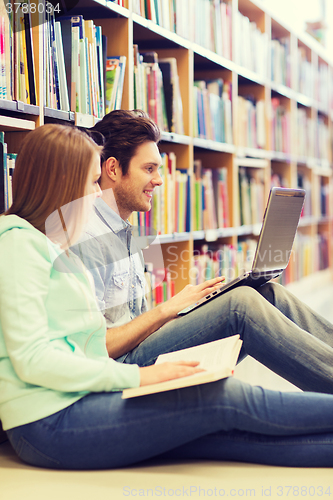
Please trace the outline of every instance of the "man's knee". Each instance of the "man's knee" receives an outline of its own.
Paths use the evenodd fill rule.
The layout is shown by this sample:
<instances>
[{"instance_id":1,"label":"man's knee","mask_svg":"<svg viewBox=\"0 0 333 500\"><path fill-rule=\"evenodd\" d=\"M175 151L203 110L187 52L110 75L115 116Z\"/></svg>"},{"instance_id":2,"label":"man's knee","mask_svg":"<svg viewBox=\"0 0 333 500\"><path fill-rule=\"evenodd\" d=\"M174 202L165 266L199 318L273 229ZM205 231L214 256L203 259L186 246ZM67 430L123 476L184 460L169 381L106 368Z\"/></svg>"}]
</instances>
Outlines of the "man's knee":
<instances>
[{"instance_id":1,"label":"man's knee","mask_svg":"<svg viewBox=\"0 0 333 500\"><path fill-rule=\"evenodd\" d=\"M259 296L258 292L254 288L247 286L240 286L236 288L227 293L230 294L230 299L233 304L245 304L249 303L249 304L253 303L258 300Z\"/></svg>"}]
</instances>

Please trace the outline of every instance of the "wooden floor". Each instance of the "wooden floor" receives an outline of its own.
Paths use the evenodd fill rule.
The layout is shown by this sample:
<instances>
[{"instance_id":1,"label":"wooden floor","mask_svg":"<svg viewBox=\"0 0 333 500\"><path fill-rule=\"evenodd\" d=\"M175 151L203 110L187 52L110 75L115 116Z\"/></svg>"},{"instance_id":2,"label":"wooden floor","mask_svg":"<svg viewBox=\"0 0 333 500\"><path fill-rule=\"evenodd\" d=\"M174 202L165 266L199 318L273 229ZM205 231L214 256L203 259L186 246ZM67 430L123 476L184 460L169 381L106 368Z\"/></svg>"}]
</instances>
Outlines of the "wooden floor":
<instances>
[{"instance_id":1,"label":"wooden floor","mask_svg":"<svg viewBox=\"0 0 333 500\"><path fill-rule=\"evenodd\" d=\"M0 500L118 500L126 498L221 498L226 497L239 498L268 497L272 499L319 498L326 500L333 498L333 469L308 469L265 466L239 463L200 461L163 462L158 460L149 461L139 466L118 470L90 472L73 472L44 470L26 466L18 460L7 442L0 446ZM312 290L308 289L307 280L293 291L314 308L333 322L333 283L328 275L323 273L321 282ZM297 390L292 386L255 361L248 359L239 365L236 375L250 382L281 390Z\"/></svg>"}]
</instances>

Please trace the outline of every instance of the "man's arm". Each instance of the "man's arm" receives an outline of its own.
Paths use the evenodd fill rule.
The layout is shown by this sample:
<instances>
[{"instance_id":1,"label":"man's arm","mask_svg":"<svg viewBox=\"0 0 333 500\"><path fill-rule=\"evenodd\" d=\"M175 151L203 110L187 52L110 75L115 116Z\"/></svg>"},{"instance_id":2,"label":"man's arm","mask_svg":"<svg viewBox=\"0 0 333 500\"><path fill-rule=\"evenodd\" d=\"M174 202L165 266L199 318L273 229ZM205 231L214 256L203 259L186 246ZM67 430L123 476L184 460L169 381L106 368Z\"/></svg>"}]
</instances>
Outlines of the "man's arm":
<instances>
[{"instance_id":1,"label":"man's arm","mask_svg":"<svg viewBox=\"0 0 333 500\"><path fill-rule=\"evenodd\" d=\"M106 344L109 356L115 359L128 352L133 349L150 335L166 323L171 320L176 318L178 312L195 302L197 302L207 294L219 288L225 277L219 277L207 281L199 285L188 285L180 292L169 300L146 312L127 323L121 326L109 328L106 335Z\"/></svg>"}]
</instances>

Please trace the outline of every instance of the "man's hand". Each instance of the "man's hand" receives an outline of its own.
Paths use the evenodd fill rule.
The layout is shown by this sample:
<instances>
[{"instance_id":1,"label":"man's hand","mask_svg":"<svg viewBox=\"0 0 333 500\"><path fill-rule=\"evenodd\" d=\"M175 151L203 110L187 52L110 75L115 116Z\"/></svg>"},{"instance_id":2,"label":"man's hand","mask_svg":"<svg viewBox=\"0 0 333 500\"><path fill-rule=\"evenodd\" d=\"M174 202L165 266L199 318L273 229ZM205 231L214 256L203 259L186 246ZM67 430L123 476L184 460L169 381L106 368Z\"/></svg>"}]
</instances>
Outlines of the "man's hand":
<instances>
[{"instance_id":1,"label":"man's hand","mask_svg":"<svg viewBox=\"0 0 333 500\"><path fill-rule=\"evenodd\" d=\"M200 362L194 361L181 361L177 362L168 362L141 368L140 369L140 386L148 385L166 381L175 379L195 374L204 371L203 369L197 367Z\"/></svg>"},{"instance_id":2,"label":"man's hand","mask_svg":"<svg viewBox=\"0 0 333 500\"><path fill-rule=\"evenodd\" d=\"M163 311L163 315L169 320L177 317L178 312L201 299L206 295L220 288L226 277L222 276L204 282L198 285L186 285L184 289L169 300L158 306Z\"/></svg>"},{"instance_id":3,"label":"man's hand","mask_svg":"<svg viewBox=\"0 0 333 500\"><path fill-rule=\"evenodd\" d=\"M192 304L198 301L206 295L220 288L225 277L219 277L207 281L198 285L188 285L179 293L164 303L160 304L156 307L135 318L130 322L118 327L110 328L107 330L106 343L109 356L115 359L133 349L150 335L161 327L167 322L176 318L179 311Z\"/></svg>"}]
</instances>

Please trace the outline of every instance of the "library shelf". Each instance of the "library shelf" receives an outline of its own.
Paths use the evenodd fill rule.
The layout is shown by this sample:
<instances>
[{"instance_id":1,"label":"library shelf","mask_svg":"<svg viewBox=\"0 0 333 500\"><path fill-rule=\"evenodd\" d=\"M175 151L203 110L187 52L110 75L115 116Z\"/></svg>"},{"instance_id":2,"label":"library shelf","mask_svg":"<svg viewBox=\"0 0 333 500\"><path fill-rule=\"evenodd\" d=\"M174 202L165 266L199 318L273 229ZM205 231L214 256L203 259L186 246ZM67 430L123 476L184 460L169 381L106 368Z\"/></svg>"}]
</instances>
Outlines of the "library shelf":
<instances>
[{"instance_id":1,"label":"library shelf","mask_svg":"<svg viewBox=\"0 0 333 500\"><path fill-rule=\"evenodd\" d=\"M295 188L302 180L310 187L308 213L300 220L300 232L315 241L325 235L328 240L328 270L333 271L333 185L332 176L333 154L333 62L323 47L307 34L297 32L284 21L267 10L263 0L222 0L210 3L214 6L227 4L231 30L230 41L230 54L225 58L225 51L212 50L212 46L217 46L217 38L198 43L203 38L194 31L199 28L201 19L195 19L197 4L188 10L183 32L174 25L174 32L136 13L134 1L127 1L124 8L111 0L81 0L71 14L93 20L107 38L106 55L112 57L118 55L126 56L126 68L121 105L122 109L134 109L134 63L133 44L137 45L139 52L155 52L159 58L176 58L184 122L183 133L163 131L159 145L161 153L170 156L172 182L188 180L185 197L191 196L187 208L190 224L190 231L159 235L152 244L160 243L165 248L174 244L180 251L193 252L193 244L218 244L220 240L235 247L248 238L257 239L262 224L240 224L240 174L256 181L260 189L260 212L256 217L261 220L272 181ZM10 152L16 152L23 137L37 126L53 121L88 128L93 126L99 118L89 114L45 108L43 29L41 25L33 27L37 96L38 107L17 101L0 99L0 131L4 131ZM221 89L228 89L231 106L232 138L226 143L195 136L194 83L198 81L221 83ZM201 169L215 171L224 169L228 197L223 208L229 219L225 227L194 226L195 210L193 203L196 188L200 180L196 176ZM238 117L238 97L253 104L246 123L253 134L253 119L258 118L256 105L260 100L261 118L260 140L249 142L238 141L244 126ZM278 147L274 141L283 131L282 123L284 118L288 119L289 148ZM190 281L193 260L185 265L188 275L176 284L176 289ZM255 55L252 66L240 52L244 47ZM241 15L244 26L252 26L252 31L239 33L239 19ZM301 123L307 123L307 135L299 137ZM173 6L181 6L181 17L185 0L174 0ZM316 260L319 247L313 246L311 257ZM278 105L278 112L272 116L274 98ZM161 0L154 5L169 5L168 0ZM322 209L322 196L325 196L326 210ZM279 64L273 66L273 57L279 58ZM328 136L324 145L321 130Z\"/></svg>"},{"instance_id":2,"label":"library shelf","mask_svg":"<svg viewBox=\"0 0 333 500\"><path fill-rule=\"evenodd\" d=\"M223 143L207 139L197 138L193 138L193 146L196 148L200 148L206 150L221 152L233 154L236 152L236 148L233 144Z\"/></svg>"},{"instance_id":3,"label":"library shelf","mask_svg":"<svg viewBox=\"0 0 333 500\"><path fill-rule=\"evenodd\" d=\"M50 121L47 119L54 120L59 120L71 123L75 123L75 113L71 111L66 111L45 107L44 108L44 116L45 122Z\"/></svg>"},{"instance_id":4,"label":"library shelf","mask_svg":"<svg viewBox=\"0 0 333 500\"><path fill-rule=\"evenodd\" d=\"M244 147L238 146L237 145L236 150L237 159L246 158L270 159L272 158L272 152L264 149L254 148Z\"/></svg>"},{"instance_id":5,"label":"library shelf","mask_svg":"<svg viewBox=\"0 0 333 500\"><path fill-rule=\"evenodd\" d=\"M189 136L178 134L171 132L164 132L164 130L161 134L161 141L162 141L179 144L188 145L188 146L191 144L192 138Z\"/></svg>"},{"instance_id":6,"label":"library shelf","mask_svg":"<svg viewBox=\"0 0 333 500\"><path fill-rule=\"evenodd\" d=\"M7 132L30 131L35 129L35 123L33 120L29 120L18 118L16 118L0 115L0 130L6 132Z\"/></svg>"},{"instance_id":7,"label":"library shelf","mask_svg":"<svg viewBox=\"0 0 333 500\"><path fill-rule=\"evenodd\" d=\"M234 161L237 166L247 167L256 168L264 168L262 169L270 168L270 163L268 159L241 157L235 157Z\"/></svg>"},{"instance_id":8,"label":"library shelf","mask_svg":"<svg viewBox=\"0 0 333 500\"><path fill-rule=\"evenodd\" d=\"M9 114L14 117L16 116L18 117L24 115L38 116L40 114L40 110L38 106L27 104L21 101L0 99L0 114Z\"/></svg>"}]
</instances>

